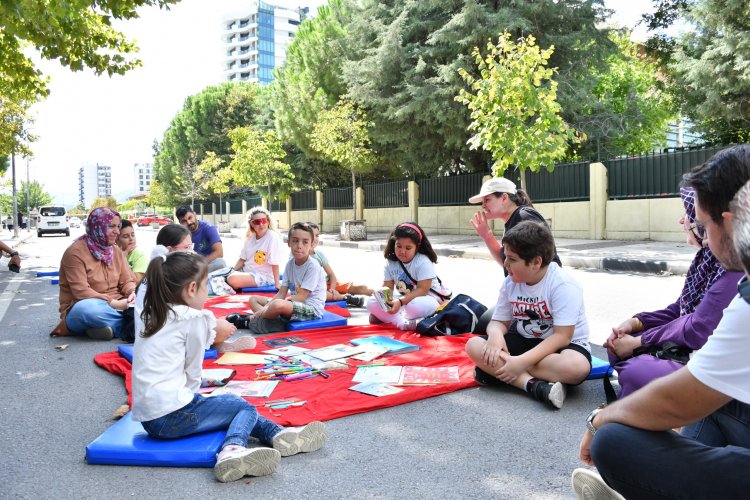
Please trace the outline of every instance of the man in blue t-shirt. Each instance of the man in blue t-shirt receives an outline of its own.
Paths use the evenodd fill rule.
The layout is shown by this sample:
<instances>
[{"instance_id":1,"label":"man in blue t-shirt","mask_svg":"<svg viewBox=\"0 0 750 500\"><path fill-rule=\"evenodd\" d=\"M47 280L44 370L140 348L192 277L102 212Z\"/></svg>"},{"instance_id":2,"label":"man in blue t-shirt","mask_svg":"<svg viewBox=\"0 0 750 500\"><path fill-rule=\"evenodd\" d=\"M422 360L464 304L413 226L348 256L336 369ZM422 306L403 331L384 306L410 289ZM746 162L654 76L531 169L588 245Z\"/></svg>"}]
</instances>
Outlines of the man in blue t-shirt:
<instances>
[{"instance_id":1,"label":"man in blue t-shirt","mask_svg":"<svg viewBox=\"0 0 750 500\"><path fill-rule=\"evenodd\" d=\"M187 227L191 233L191 237L194 247L195 252L206 257L209 265L209 272L217 270L227 266L223 258L223 248L221 239L215 226L203 220L198 220L196 214L190 205L182 205L176 211L176 215L179 223Z\"/></svg>"}]
</instances>

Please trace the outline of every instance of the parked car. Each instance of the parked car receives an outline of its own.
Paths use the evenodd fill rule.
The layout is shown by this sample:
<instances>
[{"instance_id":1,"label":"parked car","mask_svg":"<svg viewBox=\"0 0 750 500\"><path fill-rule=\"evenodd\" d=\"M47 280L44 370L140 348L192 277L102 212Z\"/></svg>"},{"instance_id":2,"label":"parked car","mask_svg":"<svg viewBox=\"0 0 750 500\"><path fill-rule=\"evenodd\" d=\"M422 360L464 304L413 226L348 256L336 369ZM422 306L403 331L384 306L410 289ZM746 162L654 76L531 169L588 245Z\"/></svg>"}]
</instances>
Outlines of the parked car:
<instances>
[{"instance_id":1,"label":"parked car","mask_svg":"<svg viewBox=\"0 0 750 500\"><path fill-rule=\"evenodd\" d=\"M69 217L64 207L60 206L42 206L39 210L37 229L37 236L41 238L44 234L55 233L63 233L67 236L70 236L69 223Z\"/></svg>"},{"instance_id":2,"label":"parked car","mask_svg":"<svg viewBox=\"0 0 750 500\"><path fill-rule=\"evenodd\" d=\"M70 218L69 223L70 227L78 228L81 227L82 222L80 218L75 216L74 216Z\"/></svg>"},{"instance_id":3,"label":"parked car","mask_svg":"<svg viewBox=\"0 0 750 500\"><path fill-rule=\"evenodd\" d=\"M142 216L138 218L136 222L137 226L147 226L154 222L158 223L160 225L164 225L169 224L173 221L170 218L162 216L154 215L145 215L147 216Z\"/></svg>"}]
</instances>

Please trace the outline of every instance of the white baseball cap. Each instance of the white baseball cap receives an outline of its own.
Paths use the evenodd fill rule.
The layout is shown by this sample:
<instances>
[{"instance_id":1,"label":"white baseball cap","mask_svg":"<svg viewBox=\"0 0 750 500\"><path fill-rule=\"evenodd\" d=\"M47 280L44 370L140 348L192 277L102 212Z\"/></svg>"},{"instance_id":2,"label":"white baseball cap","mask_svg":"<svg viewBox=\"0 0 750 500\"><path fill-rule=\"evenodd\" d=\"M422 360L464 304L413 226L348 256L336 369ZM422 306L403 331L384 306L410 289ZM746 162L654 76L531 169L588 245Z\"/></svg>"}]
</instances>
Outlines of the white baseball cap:
<instances>
[{"instance_id":1,"label":"white baseball cap","mask_svg":"<svg viewBox=\"0 0 750 500\"><path fill-rule=\"evenodd\" d=\"M486 195L496 193L503 193L516 194L517 190L516 185L511 181L502 177L494 177L484 183L481 188L479 194L472 196L467 200L471 203L481 203Z\"/></svg>"}]
</instances>

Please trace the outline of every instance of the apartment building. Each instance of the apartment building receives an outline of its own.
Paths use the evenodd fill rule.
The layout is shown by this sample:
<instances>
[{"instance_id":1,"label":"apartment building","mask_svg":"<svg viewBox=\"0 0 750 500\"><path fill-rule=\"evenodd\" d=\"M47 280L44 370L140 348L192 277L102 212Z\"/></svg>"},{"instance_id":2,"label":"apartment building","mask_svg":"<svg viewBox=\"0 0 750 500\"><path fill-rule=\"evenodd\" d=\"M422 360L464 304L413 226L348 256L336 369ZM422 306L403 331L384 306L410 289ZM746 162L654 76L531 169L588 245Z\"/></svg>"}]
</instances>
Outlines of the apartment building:
<instances>
[{"instance_id":1,"label":"apartment building","mask_svg":"<svg viewBox=\"0 0 750 500\"><path fill-rule=\"evenodd\" d=\"M135 163L133 168L134 182L134 196L136 196L148 194L153 173L153 168L152 163Z\"/></svg>"},{"instance_id":2,"label":"apartment building","mask_svg":"<svg viewBox=\"0 0 750 500\"><path fill-rule=\"evenodd\" d=\"M309 13L309 8L293 4L285 6L257 0L249 3L246 9L226 15L223 19L222 39L225 45L225 76L228 81L246 81L267 84L272 81L274 68L282 66L286 58L286 52L302 19Z\"/></svg>"},{"instance_id":3,"label":"apartment building","mask_svg":"<svg viewBox=\"0 0 750 500\"><path fill-rule=\"evenodd\" d=\"M79 201L87 210L97 197L108 197L112 195L111 174L111 167L97 164L91 165L84 165L79 168Z\"/></svg>"}]
</instances>

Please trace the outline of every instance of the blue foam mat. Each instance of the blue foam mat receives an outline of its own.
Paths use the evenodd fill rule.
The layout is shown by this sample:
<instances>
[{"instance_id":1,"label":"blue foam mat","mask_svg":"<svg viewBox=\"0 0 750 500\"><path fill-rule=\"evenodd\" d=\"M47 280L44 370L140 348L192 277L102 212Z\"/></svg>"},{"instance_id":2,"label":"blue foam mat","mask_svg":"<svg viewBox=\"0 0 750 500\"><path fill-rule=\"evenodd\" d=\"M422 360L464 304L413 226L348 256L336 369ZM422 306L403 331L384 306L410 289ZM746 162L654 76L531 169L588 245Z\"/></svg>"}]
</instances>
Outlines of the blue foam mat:
<instances>
[{"instance_id":1,"label":"blue foam mat","mask_svg":"<svg viewBox=\"0 0 750 500\"><path fill-rule=\"evenodd\" d=\"M592 355L592 367L590 373L586 379L589 380L603 378L608 375L612 376L613 370L608 361L603 360Z\"/></svg>"},{"instance_id":2,"label":"blue foam mat","mask_svg":"<svg viewBox=\"0 0 750 500\"><path fill-rule=\"evenodd\" d=\"M130 412L111 426L86 447L86 460L88 464L161 466L192 467L214 467L216 456L226 436L226 430L209 432L172 440L162 440L149 437L140 423L133 420Z\"/></svg>"},{"instance_id":3,"label":"blue foam mat","mask_svg":"<svg viewBox=\"0 0 750 500\"><path fill-rule=\"evenodd\" d=\"M325 302L326 307L327 306L337 306L343 308L347 308L348 306L345 300L340 300L338 301L329 301Z\"/></svg>"},{"instance_id":4,"label":"blue foam mat","mask_svg":"<svg viewBox=\"0 0 750 500\"><path fill-rule=\"evenodd\" d=\"M132 363L134 344L122 344L118 346L118 351L120 355ZM204 359L215 359L218 357L218 353L214 348L210 348L205 350Z\"/></svg>"},{"instance_id":5,"label":"blue foam mat","mask_svg":"<svg viewBox=\"0 0 750 500\"><path fill-rule=\"evenodd\" d=\"M287 331L294 331L337 326L343 326L347 325L347 318L325 311L324 312L322 318L313 320L299 321L290 321L287 325Z\"/></svg>"},{"instance_id":6,"label":"blue foam mat","mask_svg":"<svg viewBox=\"0 0 750 500\"><path fill-rule=\"evenodd\" d=\"M57 276L59 275L59 271L39 271L36 273L36 277L42 277Z\"/></svg>"},{"instance_id":7,"label":"blue foam mat","mask_svg":"<svg viewBox=\"0 0 750 500\"><path fill-rule=\"evenodd\" d=\"M58 285L59 283L59 279L51 279L50 282L51 285Z\"/></svg>"},{"instance_id":8,"label":"blue foam mat","mask_svg":"<svg viewBox=\"0 0 750 500\"><path fill-rule=\"evenodd\" d=\"M279 291L275 286L271 285L270 286L260 287L247 287L240 290L243 293L275 293Z\"/></svg>"}]
</instances>

